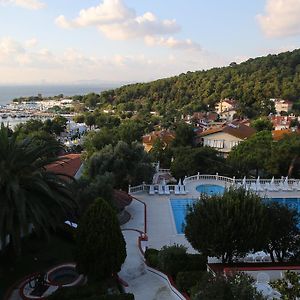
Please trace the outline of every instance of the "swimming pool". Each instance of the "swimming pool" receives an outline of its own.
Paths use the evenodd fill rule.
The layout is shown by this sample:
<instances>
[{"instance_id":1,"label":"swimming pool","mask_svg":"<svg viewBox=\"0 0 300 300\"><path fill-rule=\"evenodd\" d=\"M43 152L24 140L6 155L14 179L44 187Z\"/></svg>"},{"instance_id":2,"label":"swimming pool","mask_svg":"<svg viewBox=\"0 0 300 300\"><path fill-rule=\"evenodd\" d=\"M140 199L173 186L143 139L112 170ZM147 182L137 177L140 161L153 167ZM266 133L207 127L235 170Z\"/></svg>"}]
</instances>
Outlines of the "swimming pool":
<instances>
[{"instance_id":1,"label":"swimming pool","mask_svg":"<svg viewBox=\"0 0 300 300\"><path fill-rule=\"evenodd\" d=\"M176 228L177 234L184 234L185 218L188 210L188 206L191 206L194 202L195 200L185 198L187 199L170 199L170 202L173 214L175 224ZM264 200L268 201L271 201L288 206L289 208L297 210L299 214L300 212L300 198L271 198L267 199Z\"/></svg>"},{"instance_id":2,"label":"swimming pool","mask_svg":"<svg viewBox=\"0 0 300 300\"><path fill-rule=\"evenodd\" d=\"M223 194L225 189L223 186L210 184L204 184L197 186L196 189L199 193L204 194L202 193L210 195Z\"/></svg>"}]
</instances>

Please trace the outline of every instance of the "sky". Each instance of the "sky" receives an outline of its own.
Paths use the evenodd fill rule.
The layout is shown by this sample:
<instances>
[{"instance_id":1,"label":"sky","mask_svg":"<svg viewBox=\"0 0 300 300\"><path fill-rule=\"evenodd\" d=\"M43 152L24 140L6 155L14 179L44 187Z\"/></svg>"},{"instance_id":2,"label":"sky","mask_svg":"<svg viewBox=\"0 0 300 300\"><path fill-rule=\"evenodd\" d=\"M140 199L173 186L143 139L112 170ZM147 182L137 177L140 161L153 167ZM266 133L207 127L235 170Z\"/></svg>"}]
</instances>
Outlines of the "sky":
<instances>
[{"instance_id":1,"label":"sky","mask_svg":"<svg viewBox=\"0 0 300 300\"><path fill-rule=\"evenodd\" d=\"M293 50L300 47L300 0L136 0L0 0L0 84L64 84L108 82L142 82L175 75L186 72L224 66L234 61L241 62L253 57Z\"/></svg>"}]
</instances>

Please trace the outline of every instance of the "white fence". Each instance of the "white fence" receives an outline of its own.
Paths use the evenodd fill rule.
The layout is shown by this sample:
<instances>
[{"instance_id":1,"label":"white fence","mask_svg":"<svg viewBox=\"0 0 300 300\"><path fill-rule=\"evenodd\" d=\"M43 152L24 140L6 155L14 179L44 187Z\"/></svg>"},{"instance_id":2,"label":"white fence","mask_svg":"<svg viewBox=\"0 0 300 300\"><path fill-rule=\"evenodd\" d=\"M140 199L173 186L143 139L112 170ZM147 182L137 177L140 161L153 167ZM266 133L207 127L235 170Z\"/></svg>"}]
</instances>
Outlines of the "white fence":
<instances>
[{"instance_id":1,"label":"white fence","mask_svg":"<svg viewBox=\"0 0 300 300\"><path fill-rule=\"evenodd\" d=\"M221 176L217 174L213 175L209 175L203 174L205 175L199 174L192 176L184 178L183 183L185 186L188 182L199 181L219 181L226 184L224 186L235 185L241 185L250 186L257 183L258 179L237 179L234 177L232 178L224 176ZM295 179L287 179L283 177L280 179L259 179L259 183L262 185L272 184L278 186L285 181L287 186L290 186L292 189L297 184L299 187L298 191L300 191L300 181ZM147 193L150 189L150 184L143 183L142 185L131 187L130 185L128 190L129 194L132 194L146 191ZM175 185L168 185L170 192L175 192ZM154 189L157 190L159 185L160 184L153 184Z\"/></svg>"}]
</instances>

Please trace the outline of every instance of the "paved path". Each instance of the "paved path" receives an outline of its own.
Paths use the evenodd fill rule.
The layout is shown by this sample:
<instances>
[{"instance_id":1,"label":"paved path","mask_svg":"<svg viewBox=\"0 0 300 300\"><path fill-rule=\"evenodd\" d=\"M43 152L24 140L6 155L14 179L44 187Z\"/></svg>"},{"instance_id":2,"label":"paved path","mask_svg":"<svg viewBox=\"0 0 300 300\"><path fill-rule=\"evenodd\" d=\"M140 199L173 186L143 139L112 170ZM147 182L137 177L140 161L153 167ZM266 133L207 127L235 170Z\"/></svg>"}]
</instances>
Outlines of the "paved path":
<instances>
[{"instance_id":1,"label":"paved path","mask_svg":"<svg viewBox=\"0 0 300 300\"><path fill-rule=\"evenodd\" d=\"M120 278L127 282L129 286L125 288L126 292L134 294L136 300L173 300L177 299L172 292L167 282L163 279L147 270L142 256L138 247L138 242L139 233L135 231L128 231L124 230L123 234L126 241L127 255L126 261L125 261L119 274ZM131 205L127 209L130 213L132 217L128 223L122 226L123 229L129 228L143 231L144 221L143 217L144 215L143 206L140 202L133 201Z\"/></svg>"},{"instance_id":2,"label":"paved path","mask_svg":"<svg viewBox=\"0 0 300 300\"><path fill-rule=\"evenodd\" d=\"M146 267L137 245L137 241L139 233L132 231L123 232L127 245L127 257L125 263L123 264L121 272L119 274L120 277L130 285L126 288L126 292L133 293L135 297L135 300L172 300L178 298L175 298L166 281L158 276L153 274L146 270Z\"/></svg>"}]
</instances>

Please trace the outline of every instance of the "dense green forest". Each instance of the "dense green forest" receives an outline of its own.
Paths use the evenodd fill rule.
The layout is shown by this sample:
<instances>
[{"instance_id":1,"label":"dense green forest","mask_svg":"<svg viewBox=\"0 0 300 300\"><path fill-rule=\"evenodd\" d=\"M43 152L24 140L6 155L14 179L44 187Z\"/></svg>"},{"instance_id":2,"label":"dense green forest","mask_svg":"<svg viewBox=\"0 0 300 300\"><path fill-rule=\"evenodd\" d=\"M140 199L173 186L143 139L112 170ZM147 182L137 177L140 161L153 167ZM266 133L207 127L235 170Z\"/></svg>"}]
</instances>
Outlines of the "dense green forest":
<instances>
[{"instance_id":1,"label":"dense green forest","mask_svg":"<svg viewBox=\"0 0 300 300\"><path fill-rule=\"evenodd\" d=\"M162 114L167 114L178 109L184 113L202 110L208 110L213 109L216 102L223 98L229 97L237 100L239 107L238 111L242 115L250 117L254 117L258 115L265 115L272 111L272 103L268 100L271 98L282 98L294 101L296 111L298 111L300 96L300 48L291 52L287 52L276 55L270 55L249 60L240 64L232 63L228 67L216 68L205 71L189 72L176 76L147 83L132 84L116 89L103 92L99 98L102 107L110 105L124 111L135 110L148 112L151 111L156 111Z\"/></svg>"}]
</instances>

